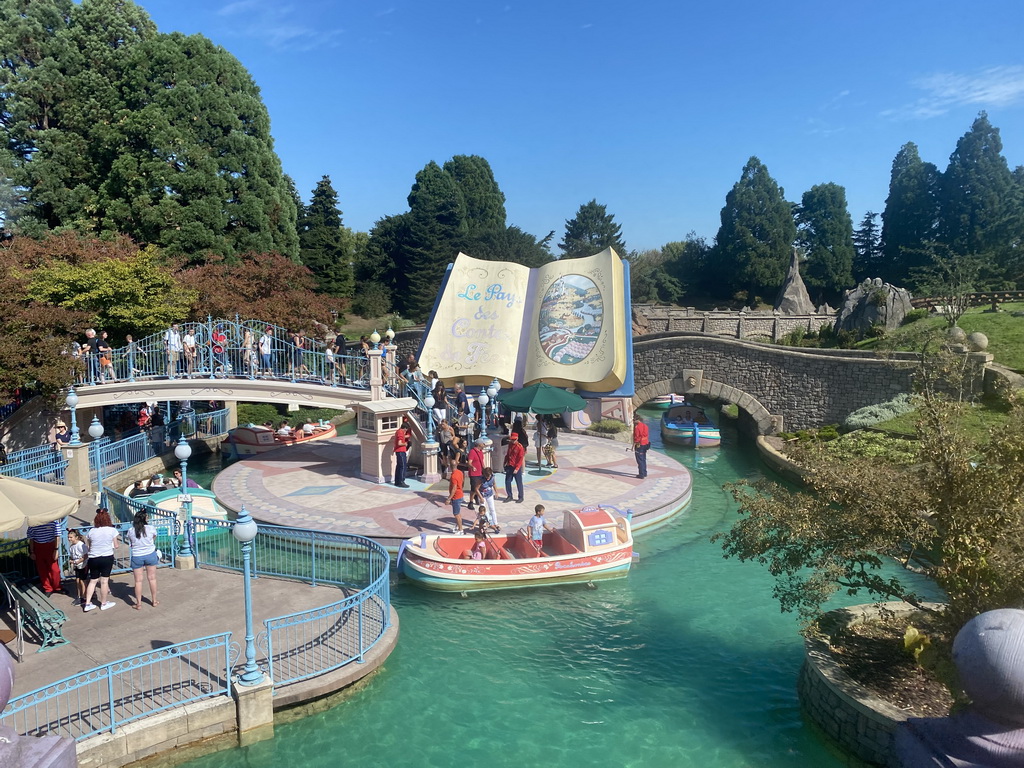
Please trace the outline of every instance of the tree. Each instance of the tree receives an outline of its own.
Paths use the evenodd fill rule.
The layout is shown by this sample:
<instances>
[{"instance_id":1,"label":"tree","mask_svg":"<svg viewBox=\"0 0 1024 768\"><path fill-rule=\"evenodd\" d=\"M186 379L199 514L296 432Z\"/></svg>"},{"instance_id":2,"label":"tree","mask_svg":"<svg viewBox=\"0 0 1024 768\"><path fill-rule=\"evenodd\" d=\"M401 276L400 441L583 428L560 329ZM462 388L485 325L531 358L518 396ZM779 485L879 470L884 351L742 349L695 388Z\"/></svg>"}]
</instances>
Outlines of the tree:
<instances>
[{"instance_id":1,"label":"tree","mask_svg":"<svg viewBox=\"0 0 1024 768\"><path fill-rule=\"evenodd\" d=\"M563 258L574 258L593 255L611 246L621 256L626 256L628 251L621 235L621 226L614 222L614 216L608 213L605 205L598 204L595 198L588 203L581 205L573 219L567 220L565 234L558 246L563 252Z\"/></svg>"},{"instance_id":2,"label":"tree","mask_svg":"<svg viewBox=\"0 0 1024 768\"><path fill-rule=\"evenodd\" d=\"M686 236L683 241L674 241L666 244L660 249L665 259L663 266L664 271L682 287L686 294L696 293L705 296L718 295L724 281L716 268L716 263L712 258L713 248L704 238L691 231Z\"/></svg>"},{"instance_id":3,"label":"tree","mask_svg":"<svg viewBox=\"0 0 1024 768\"><path fill-rule=\"evenodd\" d=\"M825 601L840 589L854 595L863 589L874 597L921 602L899 575L886 576L880 569L888 559L904 562L934 555L929 572L948 596L948 609L942 617L954 632L967 620L985 610L1020 605L1024 597L1024 500L1019 493L1024 481L1024 408L1018 400L1004 426L993 431L988 443L978 445L968 438L962 424L970 403L952 401L940 391L959 387L948 375L970 365L965 357L931 352L943 341L933 338L917 372L920 385L916 452L906 464L893 464L872 456L853 458L829 452L820 442L795 456L806 472L807 492L794 491L767 480L730 486L743 516L728 533L717 536L727 555L763 563L776 578L775 594L784 610L796 610L807 623L817 618Z\"/></svg>"},{"instance_id":4,"label":"tree","mask_svg":"<svg viewBox=\"0 0 1024 768\"><path fill-rule=\"evenodd\" d=\"M944 245L932 244L926 248L932 262L928 266L915 269L912 278L915 291L919 294L936 300L941 308L948 327L954 327L970 307L970 294L982 288L982 276L985 271L985 262L977 256L958 253Z\"/></svg>"},{"instance_id":5,"label":"tree","mask_svg":"<svg viewBox=\"0 0 1024 768\"><path fill-rule=\"evenodd\" d=\"M939 207L940 217L939 238L956 251L989 255L996 263L1005 263L1014 244L1018 242L1024 220L1024 207L1020 190L1001 151L1002 147L999 130L990 124L986 113L982 110L968 132L958 141L942 179Z\"/></svg>"},{"instance_id":6,"label":"tree","mask_svg":"<svg viewBox=\"0 0 1024 768\"><path fill-rule=\"evenodd\" d=\"M489 163L482 157L474 155L456 155L444 164L443 171L451 177L458 191L460 215L465 221L467 238L472 239L505 231L506 225L505 197L498 186Z\"/></svg>"},{"instance_id":7,"label":"tree","mask_svg":"<svg viewBox=\"0 0 1024 768\"><path fill-rule=\"evenodd\" d=\"M318 290L339 297L352 295L353 281L351 264L354 255L348 246L353 244L351 238L346 236L342 222L342 215L337 206L337 195L329 177L324 175L313 191L310 204L302 208L298 224L301 262L312 271L317 283Z\"/></svg>"},{"instance_id":8,"label":"tree","mask_svg":"<svg viewBox=\"0 0 1024 768\"><path fill-rule=\"evenodd\" d=\"M669 258L663 250L648 250L641 252L634 252L629 255L631 298L635 303L677 303L685 291L683 285L665 269Z\"/></svg>"},{"instance_id":9,"label":"tree","mask_svg":"<svg viewBox=\"0 0 1024 768\"><path fill-rule=\"evenodd\" d=\"M828 183L814 186L804 194L797 213L798 231L798 242L803 246L806 260L803 276L808 285L819 290L820 297L836 300L842 295L842 291L853 286L852 270L854 251L852 221L848 212L844 188L834 183Z\"/></svg>"},{"instance_id":10,"label":"tree","mask_svg":"<svg viewBox=\"0 0 1024 768\"><path fill-rule=\"evenodd\" d=\"M881 232L877 221L878 214L869 210L864 216L859 227L853 232L853 241L855 249L853 272L855 283L867 278L877 276L880 263L882 258L881 239Z\"/></svg>"},{"instance_id":11,"label":"tree","mask_svg":"<svg viewBox=\"0 0 1024 768\"><path fill-rule=\"evenodd\" d=\"M533 268L552 261L553 257L549 249L549 244L554 235L553 229L541 240L515 226L510 226L505 229L481 233L466 243L466 249L472 257L488 260L512 262Z\"/></svg>"},{"instance_id":12,"label":"tree","mask_svg":"<svg viewBox=\"0 0 1024 768\"><path fill-rule=\"evenodd\" d=\"M730 281L735 289L746 289L750 303L757 297L777 290L785 278L796 234L791 204L784 199L784 191L775 181L757 157L751 157L744 167L739 180L727 195L725 205L721 212L721 224L716 240L717 258L723 273L730 276Z\"/></svg>"},{"instance_id":13,"label":"tree","mask_svg":"<svg viewBox=\"0 0 1024 768\"><path fill-rule=\"evenodd\" d=\"M884 259L878 276L891 283L900 284L908 278L912 269L927 265L927 257L921 251L924 244L934 241L937 235L938 219L938 189L940 174L935 165L922 162L916 145L909 141L898 152L893 162L888 195L882 217L882 247Z\"/></svg>"}]
</instances>

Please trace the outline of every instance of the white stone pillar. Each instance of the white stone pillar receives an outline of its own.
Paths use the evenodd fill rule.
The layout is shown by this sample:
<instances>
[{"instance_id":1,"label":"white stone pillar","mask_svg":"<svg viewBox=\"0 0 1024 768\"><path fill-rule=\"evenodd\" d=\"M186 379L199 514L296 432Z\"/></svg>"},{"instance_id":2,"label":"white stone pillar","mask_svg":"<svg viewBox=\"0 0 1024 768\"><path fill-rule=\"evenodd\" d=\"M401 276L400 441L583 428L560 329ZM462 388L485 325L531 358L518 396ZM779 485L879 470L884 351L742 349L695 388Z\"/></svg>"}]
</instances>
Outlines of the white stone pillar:
<instances>
[{"instance_id":1,"label":"white stone pillar","mask_svg":"<svg viewBox=\"0 0 1024 768\"><path fill-rule=\"evenodd\" d=\"M368 349L367 354L369 362L369 380L371 399L375 401L384 399L385 395L383 384L382 359L383 350L379 349Z\"/></svg>"}]
</instances>

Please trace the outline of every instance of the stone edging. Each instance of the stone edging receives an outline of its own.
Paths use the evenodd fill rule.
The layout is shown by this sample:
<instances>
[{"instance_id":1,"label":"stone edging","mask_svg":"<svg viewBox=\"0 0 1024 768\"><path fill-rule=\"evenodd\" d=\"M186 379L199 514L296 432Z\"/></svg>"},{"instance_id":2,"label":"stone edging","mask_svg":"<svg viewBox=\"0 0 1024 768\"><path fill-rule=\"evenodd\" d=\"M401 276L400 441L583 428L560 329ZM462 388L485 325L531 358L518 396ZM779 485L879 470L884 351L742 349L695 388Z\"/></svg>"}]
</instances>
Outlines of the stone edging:
<instances>
[{"instance_id":1,"label":"stone edging","mask_svg":"<svg viewBox=\"0 0 1024 768\"><path fill-rule=\"evenodd\" d=\"M808 718L841 747L867 763L879 766L893 766L893 739L897 726L911 716L907 711L892 705L849 677L831 656L828 634L843 627L855 626L881 617L881 608L898 616L918 612L917 608L901 601L854 606L829 612L820 617L819 624L826 634L805 638L805 659L799 675L798 694L803 710Z\"/></svg>"},{"instance_id":2,"label":"stone edging","mask_svg":"<svg viewBox=\"0 0 1024 768\"><path fill-rule=\"evenodd\" d=\"M796 463L789 459L774 447L765 436L759 434L756 438L756 447L762 460L775 472L790 481L800 485L804 485L806 471Z\"/></svg>"}]
</instances>

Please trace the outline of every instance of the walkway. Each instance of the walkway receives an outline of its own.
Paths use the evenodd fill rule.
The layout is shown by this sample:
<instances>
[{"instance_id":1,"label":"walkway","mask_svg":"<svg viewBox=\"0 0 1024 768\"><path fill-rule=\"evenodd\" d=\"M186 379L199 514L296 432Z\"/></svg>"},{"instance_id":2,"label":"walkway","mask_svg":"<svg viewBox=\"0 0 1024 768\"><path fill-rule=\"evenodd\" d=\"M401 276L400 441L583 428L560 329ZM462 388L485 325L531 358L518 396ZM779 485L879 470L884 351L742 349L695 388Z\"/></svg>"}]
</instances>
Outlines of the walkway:
<instances>
[{"instance_id":1,"label":"walkway","mask_svg":"<svg viewBox=\"0 0 1024 768\"><path fill-rule=\"evenodd\" d=\"M243 507L262 522L368 536L391 548L417 533L447 531L455 522L445 501L448 481L428 485L411 478L409 490L367 482L358 477L359 448L356 436L345 436L296 447L287 447L235 463L219 474L212 487L221 503L236 511ZM649 526L675 513L688 502L692 484L689 472L673 459L654 450L648 453L649 473L647 480L637 480L635 459L625 442L567 433L559 436L558 469L539 468L529 460L525 480L525 503L496 503L501 527L514 530L524 525L538 503L545 505L549 520L558 525L565 510L599 502L634 511L634 527ZM498 499L504 498L503 478L500 474ZM534 457L532 444L527 458Z\"/></svg>"}]
</instances>

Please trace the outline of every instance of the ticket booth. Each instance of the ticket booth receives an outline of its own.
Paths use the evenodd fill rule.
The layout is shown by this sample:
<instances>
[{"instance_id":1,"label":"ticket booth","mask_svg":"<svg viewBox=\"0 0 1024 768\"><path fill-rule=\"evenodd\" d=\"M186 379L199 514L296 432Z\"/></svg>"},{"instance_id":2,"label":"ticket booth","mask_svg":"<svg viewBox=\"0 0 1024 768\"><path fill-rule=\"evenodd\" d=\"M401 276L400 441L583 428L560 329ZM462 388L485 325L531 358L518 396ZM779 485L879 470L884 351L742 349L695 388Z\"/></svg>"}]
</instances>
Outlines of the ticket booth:
<instances>
[{"instance_id":1,"label":"ticket booth","mask_svg":"<svg viewBox=\"0 0 1024 768\"><path fill-rule=\"evenodd\" d=\"M357 414L357 433L360 443L360 475L365 480L381 484L393 482L395 465L393 439L395 433L402 421L417 405L415 398L387 398L379 400L353 404L353 409Z\"/></svg>"}]
</instances>

